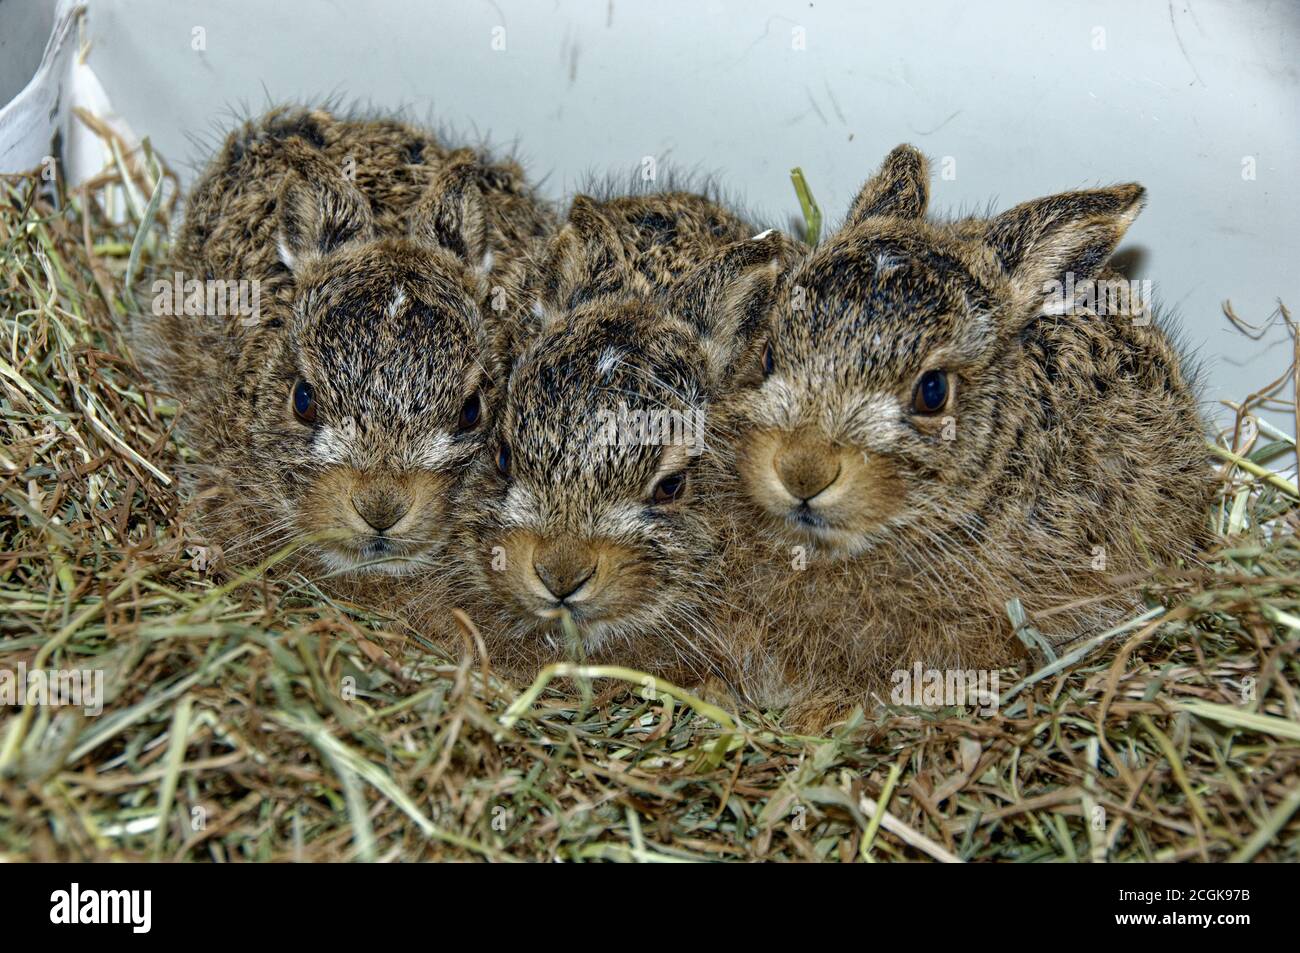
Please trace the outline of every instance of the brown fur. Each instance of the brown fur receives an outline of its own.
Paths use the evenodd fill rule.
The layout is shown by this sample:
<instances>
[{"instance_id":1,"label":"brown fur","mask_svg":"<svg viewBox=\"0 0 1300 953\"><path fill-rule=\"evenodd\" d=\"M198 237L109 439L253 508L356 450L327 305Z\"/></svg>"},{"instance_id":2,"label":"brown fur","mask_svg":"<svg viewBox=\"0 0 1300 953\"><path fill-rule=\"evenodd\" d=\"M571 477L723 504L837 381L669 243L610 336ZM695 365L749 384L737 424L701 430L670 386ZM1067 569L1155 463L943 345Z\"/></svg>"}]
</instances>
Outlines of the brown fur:
<instances>
[{"instance_id":1,"label":"brown fur","mask_svg":"<svg viewBox=\"0 0 1300 953\"><path fill-rule=\"evenodd\" d=\"M425 130L394 121L338 118L323 110L278 109L233 131L191 193L171 265L160 277L261 281L261 313L256 323L224 316L145 314L137 329L159 382L182 401L181 423L200 460L195 481L205 505L203 529L235 561L254 560L290 542L311 540L296 565L308 572L335 571L349 578L406 572L442 558L450 499L486 434L499 378L494 362L497 321L489 306L492 283L552 228L552 212L533 195L518 166L465 149L451 150ZM306 423L294 417L291 394L299 380L314 387L316 419ZM476 425L461 426L463 410L473 398L482 403Z\"/></svg>"},{"instance_id":2,"label":"brown fur","mask_svg":"<svg viewBox=\"0 0 1300 953\"><path fill-rule=\"evenodd\" d=\"M1116 590L1117 577L1187 560L1201 543L1210 487L1195 396L1175 347L1155 323L1142 326L1126 315L1041 314L1047 280L1109 277L1104 264L1140 207L1143 191L1136 185L1051 196L988 219L946 224L925 221L926 166L919 152L900 146L859 195L844 226L788 273L766 328L771 374L757 361L741 371L739 387L720 410L733 441L719 493L720 524L726 528L725 572L737 600L718 624L730 642L722 661L737 692L759 705L794 705L792 720L813 726L887 688L891 673L914 666L972 669L1004 666L1023 652L1007 618L1006 602L1017 596L1031 613L1082 602L1035 623L1053 643L1102 630L1135 602ZM921 374L943 370L950 384L947 406L934 416L916 412L912 403Z\"/></svg>"},{"instance_id":3,"label":"brown fur","mask_svg":"<svg viewBox=\"0 0 1300 953\"><path fill-rule=\"evenodd\" d=\"M708 414L744 339L734 326L713 326L712 316L729 315L733 324L757 318L752 302L769 300L777 271L773 261L785 253L789 243L774 233L753 241L754 228L703 196L670 192L597 201L580 195L574 202L568 221L527 272L516 293L537 302L535 323L520 329L505 397L492 439L510 449L509 473L500 473L492 452L476 464L459 502L456 550L470 590L470 608L498 668L526 676L544 662L575 656L634 665L663 675L700 677L708 663L710 631L704 623L724 585L710 554L717 537L695 481L709 483L707 455L691 456L686 446L602 442L600 410L665 411ZM686 481L678 497L656 503L656 488L676 473ZM572 612L580 644L568 645L560 622L562 607Z\"/></svg>"}]
</instances>

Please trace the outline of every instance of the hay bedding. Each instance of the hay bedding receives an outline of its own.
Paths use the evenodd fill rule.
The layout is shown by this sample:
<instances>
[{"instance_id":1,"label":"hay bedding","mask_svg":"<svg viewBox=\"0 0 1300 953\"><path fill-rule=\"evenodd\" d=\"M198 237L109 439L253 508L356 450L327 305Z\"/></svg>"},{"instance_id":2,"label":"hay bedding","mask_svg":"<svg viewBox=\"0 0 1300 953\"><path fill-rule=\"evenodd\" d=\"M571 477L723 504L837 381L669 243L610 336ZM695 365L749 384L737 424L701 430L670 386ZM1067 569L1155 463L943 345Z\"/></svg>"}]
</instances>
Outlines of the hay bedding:
<instances>
[{"instance_id":1,"label":"hay bedding","mask_svg":"<svg viewBox=\"0 0 1300 953\"><path fill-rule=\"evenodd\" d=\"M817 738L783 734L777 713L723 713L680 693L642 690L639 672L579 672L580 691L505 685L475 656L472 626L461 654L446 655L393 620L329 599L304 578L268 583L259 569L223 570L194 527L177 480L188 454L171 430L175 404L143 380L121 330L134 306L123 289L159 255L175 202L157 164L120 154L115 167L74 194L31 175L0 184L0 409L4 436L0 460L0 668L102 670L106 695L102 714L48 706L0 707L0 860L428 860L443 859L1103 861L1300 860L1300 563L1295 486L1279 472L1297 453L1290 436L1251 425L1250 410L1278 402L1266 391L1239 408L1243 426L1217 443L1222 493L1213 515L1221 539L1204 569L1131 581L1149 607L1117 632L1002 675L1003 703L992 718L966 710L883 708Z\"/></svg>"}]
</instances>

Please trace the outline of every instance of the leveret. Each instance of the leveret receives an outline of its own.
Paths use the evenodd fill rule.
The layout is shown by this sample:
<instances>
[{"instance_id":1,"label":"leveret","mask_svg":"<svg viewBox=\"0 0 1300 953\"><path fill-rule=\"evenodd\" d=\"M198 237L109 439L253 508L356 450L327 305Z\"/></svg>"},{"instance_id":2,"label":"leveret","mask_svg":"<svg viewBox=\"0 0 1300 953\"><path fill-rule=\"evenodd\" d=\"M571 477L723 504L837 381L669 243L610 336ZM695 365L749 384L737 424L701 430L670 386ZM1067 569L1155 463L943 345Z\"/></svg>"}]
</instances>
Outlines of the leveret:
<instances>
[{"instance_id":1,"label":"leveret","mask_svg":"<svg viewBox=\"0 0 1300 953\"><path fill-rule=\"evenodd\" d=\"M518 165L466 149L451 150L428 131L397 121L338 118L323 110L278 109L233 131L193 189L170 266L162 274L203 282L257 282L258 314L178 313L165 306L142 318L144 345L162 386L181 401L180 423L197 453L196 487L203 502L203 529L231 560L251 561L292 543L302 544L296 566L349 578L404 574L442 558L450 502L471 459L481 451L496 395L494 318L489 299L495 274L554 228L554 213L534 195Z\"/></svg>"},{"instance_id":2,"label":"leveret","mask_svg":"<svg viewBox=\"0 0 1300 953\"><path fill-rule=\"evenodd\" d=\"M518 331L500 411L493 423L491 450L472 469L457 507L456 564L465 571L469 609L499 670L527 677L541 664L565 658L615 662L674 677L702 675L718 642L706 623L726 594L715 556L717 538L707 499L711 409L770 299L782 257L789 254L790 242L774 231L754 238L754 226L703 195L670 192L599 200L579 195L568 217L517 291L529 304L530 321Z\"/></svg>"},{"instance_id":3,"label":"leveret","mask_svg":"<svg viewBox=\"0 0 1300 953\"><path fill-rule=\"evenodd\" d=\"M861 190L842 228L789 271L765 321L764 340L718 413L725 418L732 504L718 508L726 528L726 573L735 604L715 626L730 635L723 661L735 691L758 705L793 705L792 720L816 725L877 693L887 699L891 673L914 666L969 669L1003 666L1022 654L1005 605L1018 596L1045 637L1055 643L1103 630L1136 602L1136 579L1193 557L1202 542L1210 491L1197 402L1185 360L1157 321L1134 306L1102 315L1077 302L1046 301L1048 290L1115 277L1106 262L1144 203L1138 184L1060 194L1024 203L992 218L946 223L927 221L928 172L922 155L901 145Z\"/></svg>"}]
</instances>

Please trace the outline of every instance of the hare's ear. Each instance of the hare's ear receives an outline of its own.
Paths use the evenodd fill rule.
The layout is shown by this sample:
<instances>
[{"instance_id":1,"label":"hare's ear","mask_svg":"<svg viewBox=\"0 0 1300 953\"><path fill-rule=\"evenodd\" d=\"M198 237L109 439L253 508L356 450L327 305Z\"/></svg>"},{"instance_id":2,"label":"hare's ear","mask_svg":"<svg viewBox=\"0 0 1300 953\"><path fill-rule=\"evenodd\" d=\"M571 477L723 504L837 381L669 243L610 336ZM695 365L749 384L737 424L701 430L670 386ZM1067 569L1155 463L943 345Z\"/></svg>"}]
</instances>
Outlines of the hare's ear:
<instances>
[{"instance_id":1,"label":"hare's ear","mask_svg":"<svg viewBox=\"0 0 1300 953\"><path fill-rule=\"evenodd\" d=\"M292 171L282 186L278 206L279 225L278 248L281 259L292 271L354 239L371 237L375 226L368 202L358 189L346 178L330 176L313 176L311 182L298 171Z\"/></svg>"},{"instance_id":2,"label":"hare's ear","mask_svg":"<svg viewBox=\"0 0 1300 953\"><path fill-rule=\"evenodd\" d=\"M926 211L929 193L929 175L927 160L918 150L906 143L895 148L886 158L879 171L863 185L847 216L845 225L855 225L867 218L875 216L887 216L910 219L922 218Z\"/></svg>"},{"instance_id":3,"label":"hare's ear","mask_svg":"<svg viewBox=\"0 0 1300 953\"><path fill-rule=\"evenodd\" d=\"M760 336L778 294L782 276L798 255L798 246L788 237L774 230L769 230L751 239L731 244L697 266L677 281L668 292L669 304L677 316L692 326L698 335L713 383L722 383L737 365L740 358Z\"/></svg>"},{"instance_id":4,"label":"hare's ear","mask_svg":"<svg viewBox=\"0 0 1300 953\"><path fill-rule=\"evenodd\" d=\"M414 240L447 249L474 267L484 271L490 270L491 265L486 204L479 183L480 168L477 156L469 149L454 152L430 182L411 214L411 235Z\"/></svg>"},{"instance_id":5,"label":"hare's ear","mask_svg":"<svg viewBox=\"0 0 1300 953\"><path fill-rule=\"evenodd\" d=\"M547 248L543 265L542 304L560 311L571 309L583 298L617 286L627 273L627 259L618 232L593 199L580 194L573 199L567 222L556 234Z\"/></svg>"},{"instance_id":6,"label":"hare's ear","mask_svg":"<svg viewBox=\"0 0 1300 953\"><path fill-rule=\"evenodd\" d=\"M991 248L1011 282L1017 297L1027 305L1036 305L1071 274L1075 283L1093 279L1105 264L1144 204L1145 190L1138 184L1126 184L1104 189L1070 192L1031 201L1012 208L993 219L985 235L985 242Z\"/></svg>"}]
</instances>

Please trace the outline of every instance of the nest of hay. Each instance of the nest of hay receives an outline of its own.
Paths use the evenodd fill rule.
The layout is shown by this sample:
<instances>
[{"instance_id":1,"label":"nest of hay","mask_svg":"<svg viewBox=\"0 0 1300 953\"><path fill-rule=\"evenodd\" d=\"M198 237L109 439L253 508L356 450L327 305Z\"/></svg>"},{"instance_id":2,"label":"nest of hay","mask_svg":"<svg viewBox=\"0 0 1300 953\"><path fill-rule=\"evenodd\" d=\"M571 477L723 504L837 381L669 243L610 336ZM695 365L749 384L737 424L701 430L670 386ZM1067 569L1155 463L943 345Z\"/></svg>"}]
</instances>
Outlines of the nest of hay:
<instances>
[{"instance_id":1,"label":"nest of hay","mask_svg":"<svg viewBox=\"0 0 1300 953\"><path fill-rule=\"evenodd\" d=\"M125 289L162 253L174 195L157 163L118 151L115 166L75 193L37 175L0 179L0 428L0 670L102 671L103 710L16 704L0 707L0 860L686 860L1199 861L1300 859L1300 556L1296 486L1278 468L1295 460L1295 440L1252 415L1277 387L1241 404L1236 428L1213 443L1222 491L1211 518L1219 536L1203 567L1141 581L1147 608L1118 630L1005 674L998 712L882 706L819 738L788 735L775 712L724 713L661 683L644 689L635 671L578 672L565 689L541 679L523 692L494 676L467 636L464 652L443 652L393 620L329 598L304 577L269 583L256 567L214 574L178 483L188 452L172 431L175 401L151 388L134 361L123 328L136 304Z\"/></svg>"}]
</instances>

